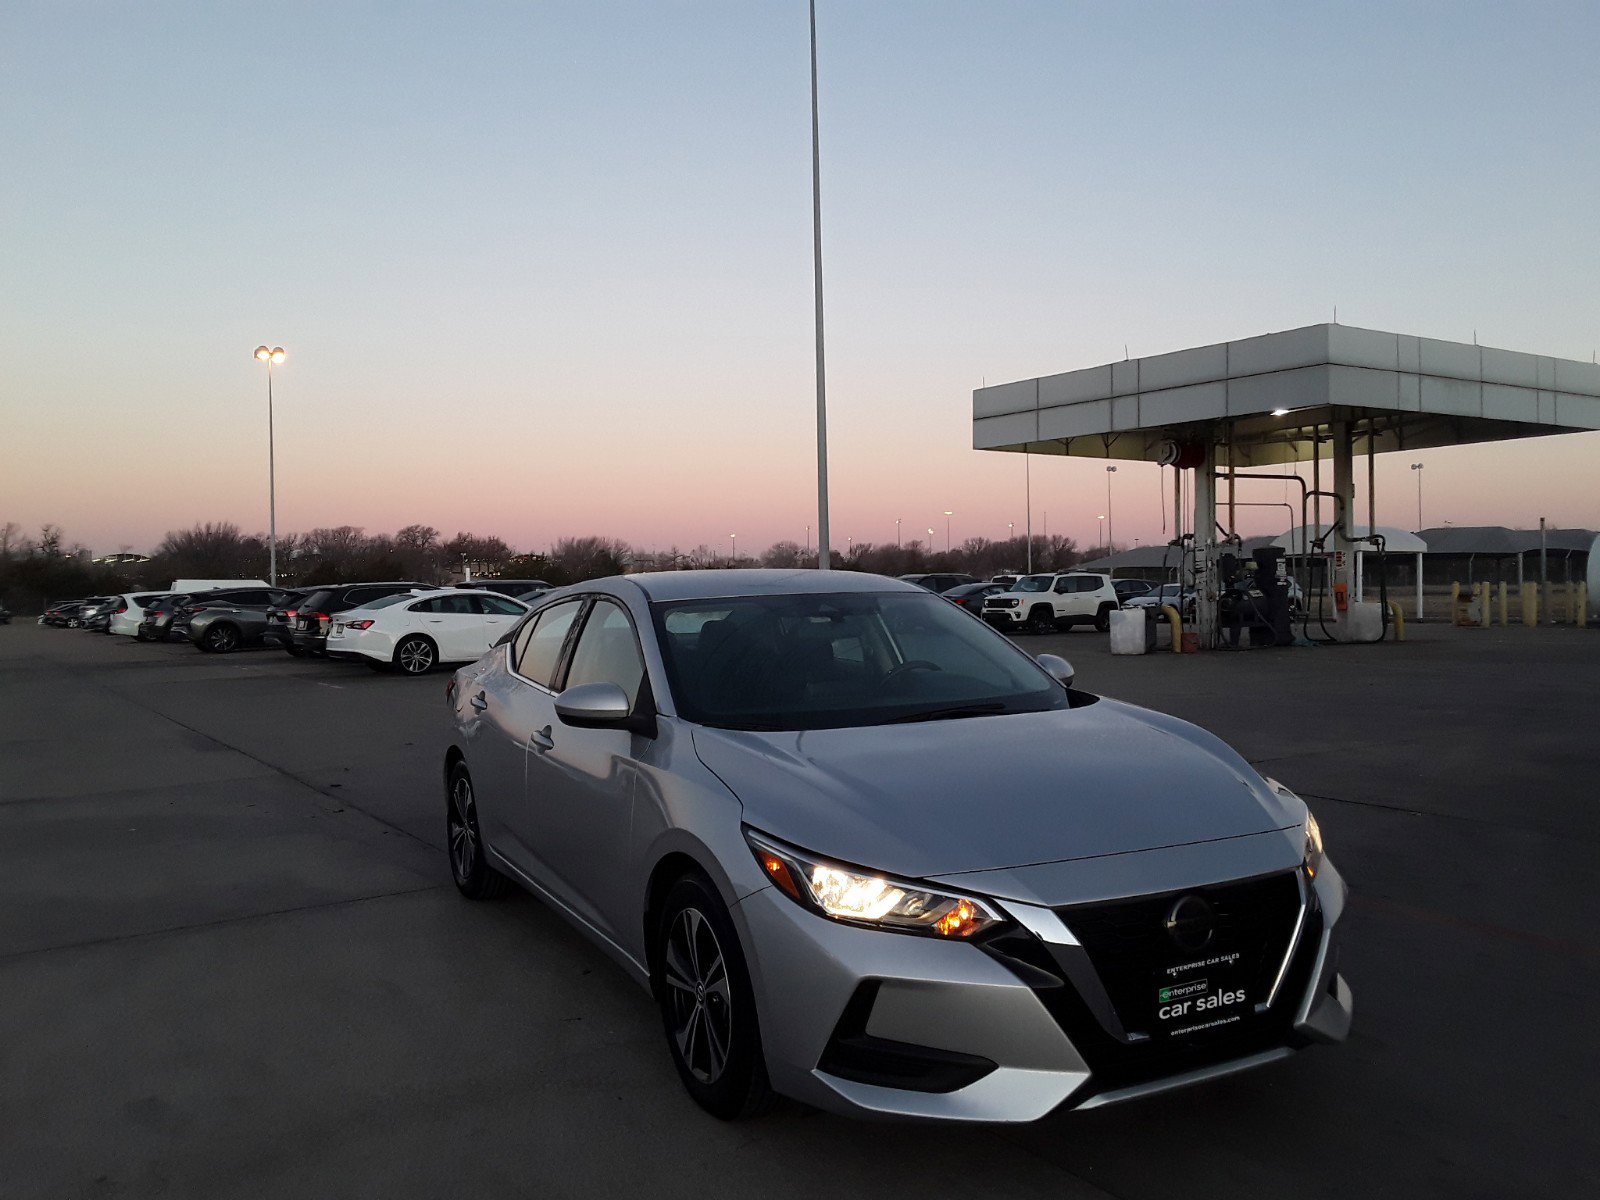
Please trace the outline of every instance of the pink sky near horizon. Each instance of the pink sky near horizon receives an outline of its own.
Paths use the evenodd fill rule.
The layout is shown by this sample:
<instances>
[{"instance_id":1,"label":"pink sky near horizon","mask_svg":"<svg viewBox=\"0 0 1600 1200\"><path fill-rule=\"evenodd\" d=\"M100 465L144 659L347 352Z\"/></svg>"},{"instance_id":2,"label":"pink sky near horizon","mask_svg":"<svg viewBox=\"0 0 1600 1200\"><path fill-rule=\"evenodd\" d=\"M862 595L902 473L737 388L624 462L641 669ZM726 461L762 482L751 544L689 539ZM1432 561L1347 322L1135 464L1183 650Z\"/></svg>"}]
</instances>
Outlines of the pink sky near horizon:
<instances>
[{"instance_id":1,"label":"pink sky near horizon","mask_svg":"<svg viewBox=\"0 0 1600 1200\"><path fill-rule=\"evenodd\" d=\"M738 546L742 553L816 536L808 80L803 4L472 6L473 21L439 10L291 4L269 45L252 34L252 12L175 2L150 8L19 4L0 43L0 160L24 166L1 180L0 346L0 522L53 523L97 553L151 549L166 531L214 520L267 529L266 373L250 354L263 341L289 352L275 376L279 532L346 523L385 533L411 523L501 536L522 551L593 533L648 549ZM1019 7L819 3L833 542L929 539L997 538L1025 524L1022 458L970 449L973 388L1329 320L1374 328L1589 360L1600 337L1599 127L1587 48L1600 38L1600 8L1567 4L1461 11L1441 27L1424 9L1216 11L1182 5ZM1416 461L1424 462L1424 523L1600 526L1599 433L1379 457L1379 523L1416 526ZM1106 504L1104 462L1034 457L1034 525L1093 545ZM1119 463L1110 508L1116 542L1164 540L1157 468ZM1259 509L1240 532L1277 532L1283 522ZM1141 87L1126 86L1130 54L1143 64Z\"/></svg>"}]
</instances>

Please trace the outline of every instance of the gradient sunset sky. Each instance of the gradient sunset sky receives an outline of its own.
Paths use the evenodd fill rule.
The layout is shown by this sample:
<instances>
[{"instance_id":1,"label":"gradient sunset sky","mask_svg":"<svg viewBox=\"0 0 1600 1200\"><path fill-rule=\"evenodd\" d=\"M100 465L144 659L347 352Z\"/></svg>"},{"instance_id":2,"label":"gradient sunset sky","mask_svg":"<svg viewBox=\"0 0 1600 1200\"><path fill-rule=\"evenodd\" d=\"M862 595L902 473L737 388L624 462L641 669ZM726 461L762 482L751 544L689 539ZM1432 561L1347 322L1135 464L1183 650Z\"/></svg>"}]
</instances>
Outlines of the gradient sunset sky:
<instances>
[{"instance_id":1,"label":"gradient sunset sky","mask_svg":"<svg viewBox=\"0 0 1600 1200\"><path fill-rule=\"evenodd\" d=\"M808 66L805 0L414 4L7 3L0 29L0 521L54 522L96 551L150 547L168 529L215 519L266 529L265 371L250 356L260 342L288 349L276 379L279 531L346 523L384 532L412 522L501 535L523 550L589 532L654 547L803 540L815 510ZM821 1L818 10L835 546L937 532L998 537L1023 520L1023 461L970 449L973 387L1329 320L1509 348L1590 360L1600 339L1600 4L1113 4ZM1415 526L1415 461L1425 461L1426 522L1600 525L1600 434L1380 458L1379 522ZM1101 462L1034 459L1034 521L1092 544L1106 497ZM1117 541L1161 539L1157 468L1122 464L1113 503Z\"/></svg>"}]
</instances>

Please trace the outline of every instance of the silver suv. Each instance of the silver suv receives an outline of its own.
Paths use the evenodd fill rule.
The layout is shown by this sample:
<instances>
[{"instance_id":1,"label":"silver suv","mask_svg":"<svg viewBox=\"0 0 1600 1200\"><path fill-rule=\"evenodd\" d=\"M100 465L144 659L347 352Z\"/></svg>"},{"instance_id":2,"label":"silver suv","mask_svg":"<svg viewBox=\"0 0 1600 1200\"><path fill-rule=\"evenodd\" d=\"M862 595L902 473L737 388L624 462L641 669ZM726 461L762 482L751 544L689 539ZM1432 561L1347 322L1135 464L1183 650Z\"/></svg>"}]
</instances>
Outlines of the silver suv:
<instances>
[{"instance_id":1,"label":"silver suv","mask_svg":"<svg viewBox=\"0 0 1600 1200\"><path fill-rule=\"evenodd\" d=\"M1109 629L1110 612L1121 606L1109 575L1085 572L1025 575L1009 590L987 598L982 613L984 620L1005 631L1045 633L1086 623L1103 632Z\"/></svg>"}]
</instances>

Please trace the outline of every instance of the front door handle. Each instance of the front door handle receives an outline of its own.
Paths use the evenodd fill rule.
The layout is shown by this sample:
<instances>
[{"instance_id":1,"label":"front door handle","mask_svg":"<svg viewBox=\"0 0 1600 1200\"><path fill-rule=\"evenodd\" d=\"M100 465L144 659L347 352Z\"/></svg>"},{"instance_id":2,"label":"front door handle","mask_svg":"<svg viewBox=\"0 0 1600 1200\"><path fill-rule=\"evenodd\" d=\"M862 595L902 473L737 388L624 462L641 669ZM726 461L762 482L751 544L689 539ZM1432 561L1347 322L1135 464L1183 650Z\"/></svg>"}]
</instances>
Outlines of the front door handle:
<instances>
[{"instance_id":1,"label":"front door handle","mask_svg":"<svg viewBox=\"0 0 1600 1200\"><path fill-rule=\"evenodd\" d=\"M489 705L484 691L480 691L470 699L470 704L472 708L480 712L485 711Z\"/></svg>"},{"instance_id":2,"label":"front door handle","mask_svg":"<svg viewBox=\"0 0 1600 1200\"><path fill-rule=\"evenodd\" d=\"M551 736L551 726L547 726L535 732L529 738L530 747L535 753L544 754L553 748L553 740Z\"/></svg>"}]
</instances>

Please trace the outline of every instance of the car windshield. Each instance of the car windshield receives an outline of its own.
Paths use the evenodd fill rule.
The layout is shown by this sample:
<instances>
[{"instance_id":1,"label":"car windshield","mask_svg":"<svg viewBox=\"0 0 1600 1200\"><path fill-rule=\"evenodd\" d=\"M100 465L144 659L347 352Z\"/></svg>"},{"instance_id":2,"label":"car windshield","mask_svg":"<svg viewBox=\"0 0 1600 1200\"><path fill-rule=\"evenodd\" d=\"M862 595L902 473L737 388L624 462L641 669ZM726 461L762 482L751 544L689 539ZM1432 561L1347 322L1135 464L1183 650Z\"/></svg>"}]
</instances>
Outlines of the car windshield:
<instances>
[{"instance_id":1,"label":"car windshield","mask_svg":"<svg viewBox=\"0 0 1600 1200\"><path fill-rule=\"evenodd\" d=\"M1068 693L1014 646L955 606L930 595L845 593L729 598L653 605L652 609L672 692L681 715L692 722L725 728L759 730L809 730L1040 711L1070 707Z\"/></svg>"},{"instance_id":2,"label":"car windshield","mask_svg":"<svg viewBox=\"0 0 1600 1200\"><path fill-rule=\"evenodd\" d=\"M1054 576L1049 575L1033 575L1020 578L1011 590L1027 593L1049 591Z\"/></svg>"}]
</instances>

